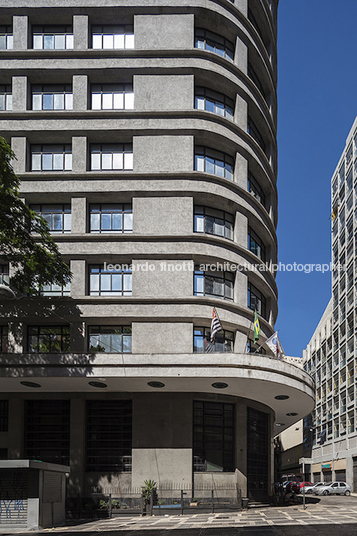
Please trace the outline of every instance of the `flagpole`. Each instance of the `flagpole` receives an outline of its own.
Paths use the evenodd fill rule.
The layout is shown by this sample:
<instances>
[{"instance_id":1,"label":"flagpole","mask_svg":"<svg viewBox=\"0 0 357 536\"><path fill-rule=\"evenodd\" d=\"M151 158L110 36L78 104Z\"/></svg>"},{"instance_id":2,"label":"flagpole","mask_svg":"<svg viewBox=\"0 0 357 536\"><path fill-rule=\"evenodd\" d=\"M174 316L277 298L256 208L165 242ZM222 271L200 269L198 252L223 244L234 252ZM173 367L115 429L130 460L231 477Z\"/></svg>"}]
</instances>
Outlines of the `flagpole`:
<instances>
[{"instance_id":1,"label":"flagpole","mask_svg":"<svg viewBox=\"0 0 357 536\"><path fill-rule=\"evenodd\" d=\"M259 349L263 347L266 342L269 338L267 339L266 340L266 341L254 351L253 354L257 353ZM276 330L273 335L276 333L277 333L281 330L279 329L280 330ZM273 352L272 355L274 356Z\"/></svg>"}]
</instances>

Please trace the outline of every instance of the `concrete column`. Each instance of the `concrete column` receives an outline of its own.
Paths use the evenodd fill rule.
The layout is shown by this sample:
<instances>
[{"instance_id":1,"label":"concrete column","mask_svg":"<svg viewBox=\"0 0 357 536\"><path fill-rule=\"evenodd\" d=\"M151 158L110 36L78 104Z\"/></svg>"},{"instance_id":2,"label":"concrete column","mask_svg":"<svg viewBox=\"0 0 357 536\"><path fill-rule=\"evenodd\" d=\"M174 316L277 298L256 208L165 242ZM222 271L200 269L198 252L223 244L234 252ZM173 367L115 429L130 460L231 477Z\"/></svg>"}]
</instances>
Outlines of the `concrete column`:
<instances>
[{"instance_id":1,"label":"concrete column","mask_svg":"<svg viewBox=\"0 0 357 536\"><path fill-rule=\"evenodd\" d=\"M248 168L248 160L241 154L237 152L236 154L235 163L234 180L242 189L247 190Z\"/></svg>"},{"instance_id":2,"label":"concrete column","mask_svg":"<svg viewBox=\"0 0 357 536\"><path fill-rule=\"evenodd\" d=\"M9 353L15 353L19 354L23 353L24 349L23 330L23 323L19 322L10 322L9 325L8 339L9 345Z\"/></svg>"},{"instance_id":3,"label":"concrete column","mask_svg":"<svg viewBox=\"0 0 357 536\"><path fill-rule=\"evenodd\" d=\"M82 111L87 110L88 106L88 75L73 75L73 110L78 111Z\"/></svg>"},{"instance_id":4,"label":"concrete column","mask_svg":"<svg viewBox=\"0 0 357 536\"><path fill-rule=\"evenodd\" d=\"M28 17L23 15L21 16L13 15L13 46L14 50L25 50L28 48L29 40L29 30Z\"/></svg>"},{"instance_id":5,"label":"concrete column","mask_svg":"<svg viewBox=\"0 0 357 536\"><path fill-rule=\"evenodd\" d=\"M247 126L248 108L248 104L246 100L239 94L237 94L236 98L235 107L234 122L237 123L240 128L246 132L247 132Z\"/></svg>"},{"instance_id":6,"label":"concrete column","mask_svg":"<svg viewBox=\"0 0 357 536\"><path fill-rule=\"evenodd\" d=\"M237 244L244 248L247 248L247 242L248 224L248 220L247 216L237 211L236 213L234 233L234 239Z\"/></svg>"},{"instance_id":7,"label":"concrete column","mask_svg":"<svg viewBox=\"0 0 357 536\"><path fill-rule=\"evenodd\" d=\"M71 494L83 493L84 453L85 455L85 400L82 398L73 397L71 400L70 423L70 466L71 468L69 482L69 490Z\"/></svg>"},{"instance_id":8,"label":"concrete column","mask_svg":"<svg viewBox=\"0 0 357 536\"><path fill-rule=\"evenodd\" d=\"M237 66L243 73L247 75L248 71L248 49L247 45L243 42L239 36L238 36L236 40L236 45L234 62Z\"/></svg>"},{"instance_id":9,"label":"concrete column","mask_svg":"<svg viewBox=\"0 0 357 536\"><path fill-rule=\"evenodd\" d=\"M24 454L22 450L23 440L23 431L24 413L23 400L20 398L17 397L9 399L9 420L8 443L8 459L20 459L24 457Z\"/></svg>"},{"instance_id":10,"label":"concrete column","mask_svg":"<svg viewBox=\"0 0 357 536\"><path fill-rule=\"evenodd\" d=\"M14 170L16 174L22 174L26 172L26 168L27 146L27 141L26 137L12 137L11 140L11 147L15 154L16 158L12 163Z\"/></svg>"},{"instance_id":11,"label":"concrete column","mask_svg":"<svg viewBox=\"0 0 357 536\"><path fill-rule=\"evenodd\" d=\"M239 11L241 11L247 18L248 14L248 0L235 0L235 5Z\"/></svg>"},{"instance_id":12,"label":"concrete column","mask_svg":"<svg viewBox=\"0 0 357 536\"><path fill-rule=\"evenodd\" d=\"M72 136L72 171L75 173L85 173L87 169L87 138L84 136Z\"/></svg>"},{"instance_id":13,"label":"concrete column","mask_svg":"<svg viewBox=\"0 0 357 536\"><path fill-rule=\"evenodd\" d=\"M85 296L86 292L86 262L83 260L71 260L70 264L70 268L72 273L71 290L71 298L79 298Z\"/></svg>"},{"instance_id":14,"label":"concrete column","mask_svg":"<svg viewBox=\"0 0 357 536\"><path fill-rule=\"evenodd\" d=\"M247 276L244 272L237 271L236 273L234 289L234 302L240 306L246 308L247 306Z\"/></svg>"},{"instance_id":15,"label":"concrete column","mask_svg":"<svg viewBox=\"0 0 357 536\"><path fill-rule=\"evenodd\" d=\"M15 112L21 112L27 110L28 96L28 85L27 76L13 76L12 79L12 110Z\"/></svg>"},{"instance_id":16,"label":"concrete column","mask_svg":"<svg viewBox=\"0 0 357 536\"><path fill-rule=\"evenodd\" d=\"M87 214L86 198L72 198L71 203L71 216L72 214L71 223L71 233L76 234L85 234L87 230L86 218Z\"/></svg>"},{"instance_id":17,"label":"concrete column","mask_svg":"<svg viewBox=\"0 0 357 536\"><path fill-rule=\"evenodd\" d=\"M75 50L84 50L88 49L89 37L89 30L88 15L74 15L73 18L74 47Z\"/></svg>"}]
</instances>

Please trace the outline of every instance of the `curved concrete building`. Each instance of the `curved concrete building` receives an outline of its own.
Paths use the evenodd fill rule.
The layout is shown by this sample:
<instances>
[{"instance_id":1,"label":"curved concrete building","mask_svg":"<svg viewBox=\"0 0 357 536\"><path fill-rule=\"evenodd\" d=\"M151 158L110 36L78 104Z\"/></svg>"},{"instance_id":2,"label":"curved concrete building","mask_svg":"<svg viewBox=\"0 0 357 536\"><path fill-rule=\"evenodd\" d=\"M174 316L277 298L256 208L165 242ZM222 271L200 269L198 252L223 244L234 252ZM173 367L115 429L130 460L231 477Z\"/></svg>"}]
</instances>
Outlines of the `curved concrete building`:
<instances>
[{"instance_id":1,"label":"curved concrete building","mask_svg":"<svg viewBox=\"0 0 357 536\"><path fill-rule=\"evenodd\" d=\"M149 477L162 486L195 491L213 485L219 497L236 490L254 500L264 500L271 495L273 478L272 436L308 413L313 408L313 383L307 373L283 360L270 358L263 342L273 334L277 311L277 291L273 267L277 260L276 34L277 0L116 1L112 0L9 0L1 10L0 45L1 72L0 105L1 128L16 154L15 169L22 181L21 192L24 201L45 217L74 276L69 288L44 287L40 297L1 303L2 347L0 375L1 403L9 424L0 437L0 451L9 458L26 458L70 464L69 496L89 496L91 490L136 489ZM211 343L211 317L215 307L222 328ZM259 314L260 338L254 346L253 323L255 309ZM1 266L3 278L12 267Z\"/></svg>"}]
</instances>

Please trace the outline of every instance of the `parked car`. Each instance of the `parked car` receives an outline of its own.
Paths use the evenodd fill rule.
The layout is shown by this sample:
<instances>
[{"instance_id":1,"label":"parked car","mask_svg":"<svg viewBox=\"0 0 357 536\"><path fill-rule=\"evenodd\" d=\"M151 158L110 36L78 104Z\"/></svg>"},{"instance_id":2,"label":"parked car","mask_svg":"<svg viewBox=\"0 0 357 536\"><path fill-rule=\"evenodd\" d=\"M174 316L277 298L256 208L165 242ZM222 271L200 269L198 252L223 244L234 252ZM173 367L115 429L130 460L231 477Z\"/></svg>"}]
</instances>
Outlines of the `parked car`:
<instances>
[{"instance_id":1,"label":"parked car","mask_svg":"<svg viewBox=\"0 0 357 536\"><path fill-rule=\"evenodd\" d=\"M286 483L285 489L286 493L296 493L294 494L300 493L300 483L295 481L290 481Z\"/></svg>"},{"instance_id":2,"label":"parked car","mask_svg":"<svg viewBox=\"0 0 357 536\"><path fill-rule=\"evenodd\" d=\"M316 488L323 486L327 485L326 484L325 482L319 482L315 484L313 483L303 483L305 484L304 488L305 488L304 490L306 494L312 494ZM303 488L300 489L301 493L303 493Z\"/></svg>"},{"instance_id":3,"label":"parked car","mask_svg":"<svg viewBox=\"0 0 357 536\"><path fill-rule=\"evenodd\" d=\"M315 485L311 482L301 482L299 483L301 492L302 490L302 488L311 487Z\"/></svg>"},{"instance_id":4,"label":"parked car","mask_svg":"<svg viewBox=\"0 0 357 536\"><path fill-rule=\"evenodd\" d=\"M351 487L345 482L332 482L322 486L316 487L314 490L314 494L317 495L329 495L336 494L349 496L351 493Z\"/></svg>"}]
</instances>

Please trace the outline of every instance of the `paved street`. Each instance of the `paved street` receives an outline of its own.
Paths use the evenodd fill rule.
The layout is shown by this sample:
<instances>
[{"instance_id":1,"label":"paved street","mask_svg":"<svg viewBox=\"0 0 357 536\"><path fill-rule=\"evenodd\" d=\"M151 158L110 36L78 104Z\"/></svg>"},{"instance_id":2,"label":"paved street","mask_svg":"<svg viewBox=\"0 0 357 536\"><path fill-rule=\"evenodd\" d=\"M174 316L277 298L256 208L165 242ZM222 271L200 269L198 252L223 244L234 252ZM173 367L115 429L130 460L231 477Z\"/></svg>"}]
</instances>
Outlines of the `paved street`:
<instances>
[{"instance_id":1,"label":"paved street","mask_svg":"<svg viewBox=\"0 0 357 536\"><path fill-rule=\"evenodd\" d=\"M195 513L182 516L178 515L145 517L116 517L112 519L89 522L71 526L52 529L45 529L35 534L54 533L59 536L78 536L81 532L89 536L93 536L99 532L105 532L106 536L138 536L142 534L150 536L271 536L357 536L357 496L345 497L333 497L309 498L306 510L299 504L282 508L276 507L252 508L242 512L231 512L212 514ZM10 534L10 531L3 531L2 534Z\"/></svg>"}]
</instances>

